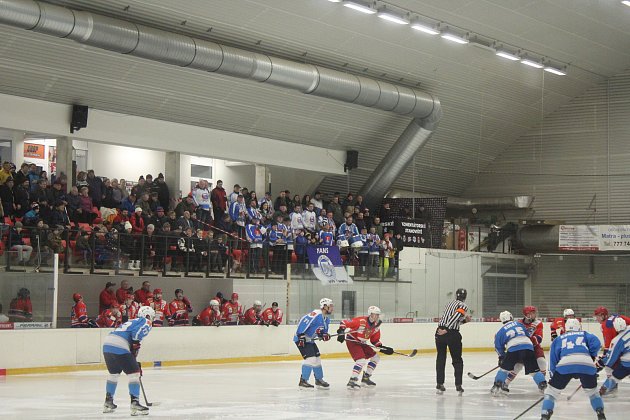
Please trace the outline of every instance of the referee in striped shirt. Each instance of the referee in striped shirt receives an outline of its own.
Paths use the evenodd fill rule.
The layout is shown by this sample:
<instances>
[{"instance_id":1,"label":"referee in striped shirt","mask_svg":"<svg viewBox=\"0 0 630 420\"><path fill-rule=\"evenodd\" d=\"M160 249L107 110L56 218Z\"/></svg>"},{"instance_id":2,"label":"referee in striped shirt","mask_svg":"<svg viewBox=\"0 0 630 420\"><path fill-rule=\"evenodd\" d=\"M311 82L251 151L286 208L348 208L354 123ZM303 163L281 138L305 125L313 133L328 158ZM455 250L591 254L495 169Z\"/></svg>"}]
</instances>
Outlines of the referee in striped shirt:
<instances>
[{"instance_id":1,"label":"referee in striped shirt","mask_svg":"<svg viewBox=\"0 0 630 420\"><path fill-rule=\"evenodd\" d=\"M467 313L468 307L464 302L467 296L467 289L459 288L456 292L456 299L447 304L441 317L435 335L435 339L437 351L436 367L437 381L436 389L438 394L442 394L445 390L444 386L445 376L446 354L448 348L451 356L454 372L456 389L460 394L463 392L462 383L463 370L462 347L462 338L459 331L460 325L470 321L471 317Z\"/></svg>"}]
</instances>

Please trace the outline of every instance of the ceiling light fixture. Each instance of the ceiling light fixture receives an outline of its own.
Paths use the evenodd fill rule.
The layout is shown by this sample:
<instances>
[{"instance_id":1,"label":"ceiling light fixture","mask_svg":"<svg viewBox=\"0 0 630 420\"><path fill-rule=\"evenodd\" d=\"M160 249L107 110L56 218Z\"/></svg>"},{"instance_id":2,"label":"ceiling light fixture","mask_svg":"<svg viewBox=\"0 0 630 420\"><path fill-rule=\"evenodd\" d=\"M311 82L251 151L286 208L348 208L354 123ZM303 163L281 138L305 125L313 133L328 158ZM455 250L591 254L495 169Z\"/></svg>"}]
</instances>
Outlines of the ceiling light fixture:
<instances>
[{"instance_id":1,"label":"ceiling light fixture","mask_svg":"<svg viewBox=\"0 0 630 420\"><path fill-rule=\"evenodd\" d=\"M342 1L343 0L328 0L329 2L338 3Z\"/></svg>"},{"instance_id":2,"label":"ceiling light fixture","mask_svg":"<svg viewBox=\"0 0 630 420\"><path fill-rule=\"evenodd\" d=\"M544 67L543 65L538 62L526 58L521 60L521 63L535 68L540 69Z\"/></svg>"},{"instance_id":3,"label":"ceiling light fixture","mask_svg":"<svg viewBox=\"0 0 630 420\"><path fill-rule=\"evenodd\" d=\"M621 3L627 6L630 6L630 0L625 0L621 1Z\"/></svg>"},{"instance_id":4,"label":"ceiling light fixture","mask_svg":"<svg viewBox=\"0 0 630 420\"><path fill-rule=\"evenodd\" d=\"M397 13L387 9L383 7L378 9L377 16L382 19L398 24L403 25L407 25L411 22L407 18Z\"/></svg>"},{"instance_id":5,"label":"ceiling light fixture","mask_svg":"<svg viewBox=\"0 0 630 420\"><path fill-rule=\"evenodd\" d=\"M517 61L521 59L518 55L509 52L504 50L500 49L496 51L495 55L513 61Z\"/></svg>"},{"instance_id":6,"label":"ceiling light fixture","mask_svg":"<svg viewBox=\"0 0 630 420\"><path fill-rule=\"evenodd\" d=\"M544 70L550 73L561 76L565 76L566 74L566 72L560 69L553 67L549 66L545 66L547 67L544 67Z\"/></svg>"},{"instance_id":7,"label":"ceiling light fixture","mask_svg":"<svg viewBox=\"0 0 630 420\"><path fill-rule=\"evenodd\" d=\"M343 6L347 7L354 10L367 14L374 14L378 12L373 9L369 3L358 0L343 0Z\"/></svg>"},{"instance_id":8,"label":"ceiling light fixture","mask_svg":"<svg viewBox=\"0 0 630 420\"><path fill-rule=\"evenodd\" d=\"M456 43L463 44L467 44L469 43L468 39L465 38L454 34L450 32L441 32L441 37L445 39Z\"/></svg>"},{"instance_id":9,"label":"ceiling light fixture","mask_svg":"<svg viewBox=\"0 0 630 420\"><path fill-rule=\"evenodd\" d=\"M411 23L411 28L415 30L417 30L430 35L439 35L440 31L436 29L436 28L432 26L416 20Z\"/></svg>"}]
</instances>

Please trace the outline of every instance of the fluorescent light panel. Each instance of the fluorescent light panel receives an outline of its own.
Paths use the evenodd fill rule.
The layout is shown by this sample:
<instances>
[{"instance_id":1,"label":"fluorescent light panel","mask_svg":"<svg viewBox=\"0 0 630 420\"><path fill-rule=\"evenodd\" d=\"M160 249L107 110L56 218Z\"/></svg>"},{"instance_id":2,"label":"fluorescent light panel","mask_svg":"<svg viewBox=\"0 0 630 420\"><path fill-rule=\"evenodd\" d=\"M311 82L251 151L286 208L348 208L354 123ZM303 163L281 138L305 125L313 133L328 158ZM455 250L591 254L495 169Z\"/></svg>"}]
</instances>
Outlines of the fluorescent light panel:
<instances>
[{"instance_id":1,"label":"fluorescent light panel","mask_svg":"<svg viewBox=\"0 0 630 420\"><path fill-rule=\"evenodd\" d=\"M535 61L527 59L523 59L522 58L521 63L535 68L540 69L544 67L543 65Z\"/></svg>"},{"instance_id":2,"label":"fluorescent light panel","mask_svg":"<svg viewBox=\"0 0 630 420\"><path fill-rule=\"evenodd\" d=\"M561 76L565 76L566 74L565 72L559 69L552 67L548 66L544 68L544 70L553 74L559 75Z\"/></svg>"},{"instance_id":3,"label":"fluorescent light panel","mask_svg":"<svg viewBox=\"0 0 630 420\"><path fill-rule=\"evenodd\" d=\"M409 20L398 14L394 12L388 10L384 8L378 10L378 14L377 15L378 17L391 22L403 25L406 25L410 23Z\"/></svg>"},{"instance_id":4,"label":"fluorescent light panel","mask_svg":"<svg viewBox=\"0 0 630 420\"><path fill-rule=\"evenodd\" d=\"M343 2L343 6L347 7L354 10L367 14L374 14L378 12L372 8L368 3L365 3L358 0L346 0L344 1Z\"/></svg>"},{"instance_id":5,"label":"fluorescent light panel","mask_svg":"<svg viewBox=\"0 0 630 420\"><path fill-rule=\"evenodd\" d=\"M338 3L342 1L343 0L328 0L329 2Z\"/></svg>"},{"instance_id":6,"label":"fluorescent light panel","mask_svg":"<svg viewBox=\"0 0 630 420\"><path fill-rule=\"evenodd\" d=\"M416 21L411 24L411 28L431 35L436 35L440 34L440 31L429 25L422 23Z\"/></svg>"},{"instance_id":7,"label":"fluorescent light panel","mask_svg":"<svg viewBox=\"0 0 630 420\"><path fill-rule=\"evenodd\" d=\"M461 44L468 44L469 42L468 40L454 34L446 32L441 34L441 37L447 40Z\"/></svg>"},{"instance_id":8,"label":"fluorescent light panel","mask_svg":"<svg viewBox=\"0 0 630 420\"><path fill-rule=\"evenodd\" d=\"M621 3L627 6L630 6L630 0L623 0Z\"/></svg>"},{"instance_id":9,"label":"fluorescent light panel","mask_svg":"<svg viewBox=\"0 0 630 420\"><path fill-rule=\"evenodd\" d=\"M497 50L495 54L500 57L513 61L517 61L521 59L520 58L519 56L508 52L503 50Z\"/></svg>"}]
</instances>

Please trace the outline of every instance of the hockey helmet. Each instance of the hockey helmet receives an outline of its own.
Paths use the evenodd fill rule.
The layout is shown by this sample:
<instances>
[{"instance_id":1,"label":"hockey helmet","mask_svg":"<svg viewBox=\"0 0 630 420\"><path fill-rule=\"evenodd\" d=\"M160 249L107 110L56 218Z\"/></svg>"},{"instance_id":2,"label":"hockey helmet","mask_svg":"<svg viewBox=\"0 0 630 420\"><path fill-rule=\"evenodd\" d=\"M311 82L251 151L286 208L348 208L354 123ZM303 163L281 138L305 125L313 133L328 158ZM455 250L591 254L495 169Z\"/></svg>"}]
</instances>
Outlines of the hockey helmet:
<instances>
[{"instance_id":1,"label":"hockey helmet","mask_svg":"<svg viewBox=\"0 0 630 420\"><path fill-rule=\"evenodd\" d=\"M162 295L162 290L161 288L158 288L154 289L153 293L155 294L153 295Z\"/></svg>"},{"instance_id":2,"label":"hockey helmet","mask_svg":"<svg viewBox=\"0 0 630 420\"><path fill-rule=\"evenodd\" d=\"M238 293L234 292L233 292L231 296L231 300L234 301L238 301L239 297Z\"/></svg>"},{"instance_id":3,"label":"hockey helmet","mask_svg":"<svg viewBox=\"0 0 630 420\"><path fill-rule=\"evenodd\" d=\"M563 317L566 318L571 317L575 317L575 314L573 310L569 308L568 308L563 311Z\"/></svg>"},{"instance_id":4,"label":"hockey helmet","mask_svg":"<svg viewBox=\"0 0 630 420\"><path fill-rule=\"evenodd\" d=\"M581 331L582 328L579 320L574 318L570 318L572 319L568 319L565 323L565 330L568 331Z\"/></svg>"},{"instance_id":5,"label":"hockey helmet","mask_svg":"<svg viewBox=\"0 0 630 420\"><path fill-rule=\"evenodd\" d=\"M504 311L500 313L499 318L502 323L506 323L513 320L513 318L512 314L508 311Z\"/></svg>"},{"instance_id":6,"label":"hockey helmet","mask_svg":"<svg viewBox=\"0 0 630 420\"><path fill-rule=\"evenodd\" d=\"M78 301L82 299L82 297L79 293L75 293L74 292L73 297L74 302L80 302Z\"/></svg>"},{"instance_id":7,"label":"hockey helmet","mask_svg":"<svg viewBox=\"0 0 630 420\"><path fill-rule=\"evenodd\" d=\"M319 303L320 303L320 309L322 309L326 306L331 306L333 305L333 301L331 299L327 298L322 298Z\"/></svg>"},{"instance_id":8,"label":"hockey helmet","mask_svg":"<svg viewBox=\"0 0 630 420\"><path fill-rule=\"evenodd\" d=\"M614 327L615 331L620 332L626 329L627 325L625 320L623 318L619 317L615 317L613 321L613 329Z\"/></svg>"},{"instance_id":9,"label":"hockey helmet","mask_svg":"<svg viewBox=\"0 0 630 420\"><path fill-rule=\"evenodd\" d=\"M370 315L374 314L379 315L381 314L381 310L379 307L375 306L370 306L368 309L368 315Z\"/></svg>"},{"instance_id":10,"label":"hockey helmet","mask_svg":"<svg viewBox=\"0 0 630 420\"><path fill-rule=\"evenodd\" d=\"M18 292L18 297L24 298L24 299L30 296L30 291L26 288L20 288Z\"/></svg>"},{"instance_id":11,"label":"hockey helmet","mask_svg":"<svg viewBox=\"0 0 630 420\"><path fill-rule=\"evenodd\" d=\"M214 307L216 306L217 307L219 306L219 302L217 300L213 299L211 301L210 299L209 306Z\"/></svg>"},{"instance_id":12,"label":"hockey helmet","mask_svg":"<svg viewBox=\"0 0 630 420\"><path fill-rule=\"evenodd\" d=\"M467 290L463 288L459 288L456 292L456 299L462 301L462 302L466 300L467 296Z\"/></svg>"},{"instance_id":13,"label":"hockey helmet","mask_svg":"<svg viewBox=\"0 0 630 420\"><path fill-rule=\"evenodd\" d=\"M150 320L148 321L153 321L153 320L155 316L155 310L148 306L143 306L138 310L137 317L140 318L146 318Z\"/></svg>"},{"instance_id":14,"label":"hockey helmet","mask_svg":"<svg viewBox=\"0 0 630 420\"><path fill-rule=\"evenodd\" d=\"M607 318L609 315L608 309L606 307L600 306L594 310L594 315L597 316L602 316L603 318Z\"/></svg>"},{"instance_id":15,"label":"hockey helmet","mask_svg":"<svg viewBox=\"0 0 630 420\"><path fill-rule=\"evenodd\" d=\"M532 312L537 312L537 308L535 306L529 305L531 306L525 306L522 311L524 316L528 316L526 315Z\"/></svg>"}]
</instances>

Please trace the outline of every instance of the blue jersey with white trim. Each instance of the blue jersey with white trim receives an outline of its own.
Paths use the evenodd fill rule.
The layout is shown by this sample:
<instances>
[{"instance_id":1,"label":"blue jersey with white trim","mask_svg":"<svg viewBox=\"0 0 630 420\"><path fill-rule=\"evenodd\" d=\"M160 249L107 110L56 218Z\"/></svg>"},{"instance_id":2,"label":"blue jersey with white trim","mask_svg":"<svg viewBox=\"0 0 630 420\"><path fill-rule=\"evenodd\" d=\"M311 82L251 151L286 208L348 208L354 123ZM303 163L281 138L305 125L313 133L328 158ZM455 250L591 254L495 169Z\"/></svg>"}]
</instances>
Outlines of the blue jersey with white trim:
<instances>
[{"instance_id":1,"label":"blue jersey with white trim","mask_svg":"<svg viewBox=\"0 0 630 420\"><path fill-rule=\"evenodd\" d=\"M327 316L324 316L321 309L316 309L311 312L303 316L300 321L296 332L293 339L294 343L298 341L298 335L303 333L306 337L306 341L313 341L317 336L317 332L319 329L321 333L328 333L328 329L330 320Z\"/></svg>"},{"instance_id":2,"label":"blue jersey with white trim","mask_svg":"<svg viewBox=\"0 0 630 420\"><path fill-rule=\"evenodd\" d=\"M605 364L608 367L613 368L613 365L618 361L620 361L621 365L625 367L630 367L630 329L627 329L620 333L612 340Z\"/></svg>"},{"instance_id":3,"label":"blue jersey with white trim","mask_svg":"<svg viewBox=\"0 0 630 420\"><path fill-rule=\"evenodd\" d=\"M533 350L534 348L529 335L524 325L517 321L511 321L504 324L501 328L495 335L495 349L500 357L504 357L506 352L513 352L521 350Z\"/></svg>"},{"instance_id":4,"label":"blue jersey with white trim","mask_svg":"<svg viewBox=\"0 0 630 420\"><path fill-rule=\"evenodd\" d=\"M549 370L552 374L556 372L563 374L584 374L593 375L596 373L596 369L593 358L596 357L601 346L600 340L594 335L585 331L569 331L556 338L552 343L550 350L550 357Z\"/></svg>"},{"instance_id":5,"label":"blue jersey with white trim","mask_svg":"<svg viewBox=\"0 0 630 420\"><path fill-rule=\"evenodd\" d=\"M131 345L133 341L142 341L149 333L152 327L151 323L145 318L136 318L123 324L107 335L103 343L103 352L118 354L130 353Z\"/></svg>"}]
</instances>

